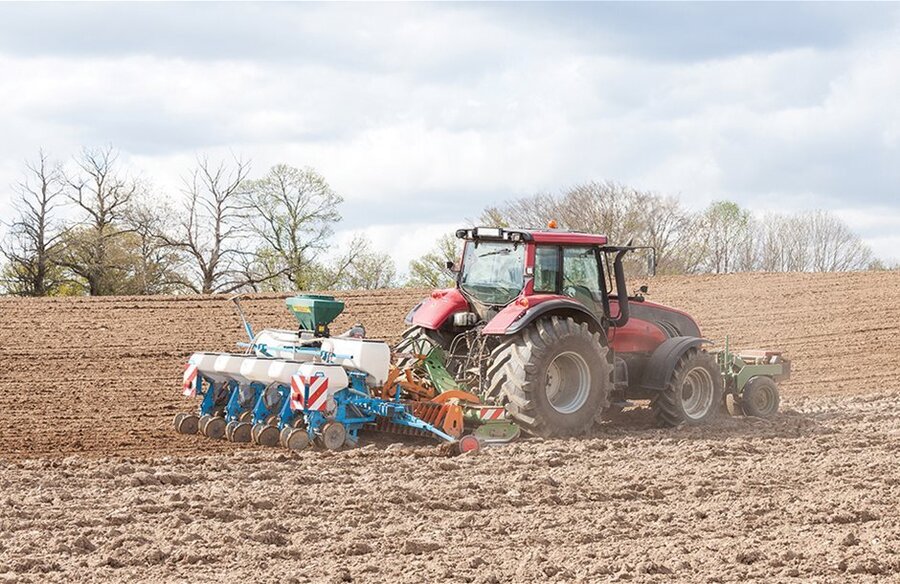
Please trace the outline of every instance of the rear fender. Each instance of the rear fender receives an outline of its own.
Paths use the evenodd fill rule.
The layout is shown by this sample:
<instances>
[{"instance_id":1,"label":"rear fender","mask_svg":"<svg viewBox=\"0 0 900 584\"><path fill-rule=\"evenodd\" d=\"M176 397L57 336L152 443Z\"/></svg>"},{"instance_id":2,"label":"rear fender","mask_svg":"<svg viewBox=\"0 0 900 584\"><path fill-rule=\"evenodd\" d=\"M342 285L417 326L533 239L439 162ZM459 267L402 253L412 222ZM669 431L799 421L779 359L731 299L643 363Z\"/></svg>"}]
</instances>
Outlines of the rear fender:
<instances>
[{"instance_id":1,"label":"rear fender","mask_svg":"<svg viewBox=\"0 0 900 584\"><path fill-rule=\"evenodd\" d=\"M691 349L699 347L704 344L712 344L708 340L696 337L681 336L671 338L665 341L657 347L651 356L644 370L642 388L651 391L664 391L671 379L675 367L684 354Z\"/></svg>"},{"instance_id":2,"label":"rear fender","mask_svg":"<svg viewBox=\"0 0 900 584\"><path fill-rule=\"evenodd\" d=\"M482 330L482 334L505 335L514 334L529 326L533 322L539 318L556 315L563 318L572 317L576 320L587 322L593 331L603 332L603 327L600 321L582 304L573 300L555 295L536 295L527 297L528 307L514 302L508 305L495 316Z\"/></svg>"},{"instance_id":3,"label":"rear fender","mask_svg":"<svg viewBox=\"0 0 900 584\"><path fill-rule=\"evenodd\" d=\"M455 288L447 289L434 291L431 296L425 299L412 309L405 319L407 324L419 326L431 330L439 330L454 313L467 311L469 306L464 296Z\"/></svg>"}]
</instances>

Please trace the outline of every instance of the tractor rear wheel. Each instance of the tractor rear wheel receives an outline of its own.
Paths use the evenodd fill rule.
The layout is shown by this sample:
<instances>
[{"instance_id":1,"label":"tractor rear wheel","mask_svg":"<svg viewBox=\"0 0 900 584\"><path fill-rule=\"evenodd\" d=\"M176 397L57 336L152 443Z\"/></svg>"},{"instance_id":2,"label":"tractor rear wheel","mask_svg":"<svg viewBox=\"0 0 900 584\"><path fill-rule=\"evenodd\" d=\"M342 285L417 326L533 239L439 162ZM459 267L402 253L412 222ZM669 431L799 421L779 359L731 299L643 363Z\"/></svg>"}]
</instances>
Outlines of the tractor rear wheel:
<instances>
[{"instance_id":1,"label":"tractor rear wheel","mask_svg":"<svg viewBox=\"0 0 900 584\"><path fill-rule=\"evenodd\" d=\"M742 392L740 398L734 400L745 415L763 418L769 418L776 414L780 405L780 396L774 380L769 377L759 376L749 379Z\"/></svg>"},{"instance_id":2,"label":"tractor rear wheel","mask_svg":"<svg viewBox=\"0 0 900 584\"><path fill-rule=\"evenodd\" d=\"M674 369L671 379L664 391L659 392L651 402L658 421L665 426L700 425L711 422L717 415L722 403L723 384L720 370L714 357L705 351L698 349L691 349L684 354Z\"/></svg>"},{"instance_id":3,"label":"tractor rear wheel","mask_svg":"<svg viewBox=\"0 0 900 584\"><path fill-rule=\"evenodd\" d=\"M544 437L580 435L588 431L608 403L611 367L607 359L608 349L601 334L591 331L587 324L577 322L573 319L553 316L538 321L500 344L492 353L493 360L488 372L489 394L497 394L506 401L507 410L517 423L530 433Z\"/></svg>"}]
</instances>

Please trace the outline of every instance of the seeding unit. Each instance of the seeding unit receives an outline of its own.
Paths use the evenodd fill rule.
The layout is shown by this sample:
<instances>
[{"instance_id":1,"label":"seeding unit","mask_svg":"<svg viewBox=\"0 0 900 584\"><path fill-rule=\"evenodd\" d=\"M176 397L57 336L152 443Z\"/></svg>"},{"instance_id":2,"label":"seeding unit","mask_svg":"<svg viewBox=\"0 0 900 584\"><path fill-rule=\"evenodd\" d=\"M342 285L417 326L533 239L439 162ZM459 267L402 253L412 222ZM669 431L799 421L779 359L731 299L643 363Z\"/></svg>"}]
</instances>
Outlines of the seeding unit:
<instances>
[{"instance_id":1,"label":"seeding unit","mask_svg":"<svg viewBox=\"0 0 900 584\"><path fill-rule=\"evenodd\" d=\"M202 396L198 413L181 413L175 416L175 429L182 434L200 433L211 438L225 438L234 442L253 442L268 446L282 445L296 450L305 448L314 442L332 450L358 443L360 430L367 428L413 435L432 436L462 451L478 448L480 441L474 436L464 436L464 410L471 408L477 414L480 410L474 397L450 394L438 396L432 386L421 385L410 370L402 372L391 367L391 351L385 342L363 338L364 330L358 326L342 336L330 337L328 326L343 309L344 304L330 296L304 295L287 299L287 305L300 324L300 331L266 329L255 335L240 306L239 298L233 299L251 341L237 344L246 350L243 354L200 352L191 356L184 372L183 389L185 396Z\"/></svg>"}]
</instances>

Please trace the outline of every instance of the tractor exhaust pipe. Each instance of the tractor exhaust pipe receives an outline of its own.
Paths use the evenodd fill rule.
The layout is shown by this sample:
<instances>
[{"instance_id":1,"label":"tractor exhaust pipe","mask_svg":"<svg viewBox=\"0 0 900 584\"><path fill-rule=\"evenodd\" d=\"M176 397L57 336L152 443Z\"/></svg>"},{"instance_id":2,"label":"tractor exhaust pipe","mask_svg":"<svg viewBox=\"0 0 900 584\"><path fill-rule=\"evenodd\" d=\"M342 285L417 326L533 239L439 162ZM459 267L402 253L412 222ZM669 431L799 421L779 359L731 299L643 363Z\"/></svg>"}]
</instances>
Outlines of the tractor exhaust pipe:
<instances>
[{"instance_id":1,"label":"tractor exhaust pipe","mask_svg":"<svg viewBox=\"0 0 900 584\"><path fill-rule=\"evenodd\" d=\"M616 255L613 264L615 277L617 300L618 298L619 314L615 319L610 319L610 324L615 327L622 327L628 322L630 314L629 303L623 264L622 265L623 256L627 253L628 249L621 249Z\"/></svg>"}]
</instances>

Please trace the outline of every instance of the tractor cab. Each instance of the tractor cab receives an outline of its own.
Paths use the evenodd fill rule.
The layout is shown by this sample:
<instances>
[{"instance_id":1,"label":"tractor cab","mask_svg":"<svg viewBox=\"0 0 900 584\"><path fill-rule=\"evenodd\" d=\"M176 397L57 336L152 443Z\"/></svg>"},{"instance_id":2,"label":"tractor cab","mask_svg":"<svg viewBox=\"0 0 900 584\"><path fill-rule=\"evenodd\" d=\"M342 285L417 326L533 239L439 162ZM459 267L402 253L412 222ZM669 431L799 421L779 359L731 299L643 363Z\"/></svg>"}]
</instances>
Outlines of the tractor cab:
<instances>
[{"instance_id":1,"label":"tractor cab","mask_svg":"<svg viewBox=\"0 0 900 584\"><path fill-rule=\"evenodd\" d=\"M600 323L609 315L609 295L614 289L624 290L624 278L618 278L615 285L609 276L622 266L617 261L626 248L609 247L605 236L555 230L514 230L479 227L457 231L456 236L466 241L457 278L458 289L472 303L483 320L488 320L504 307L516 301L520 303L527 302L524 298L553 296L572 299L580 304Z\"/></svg>"}]
</instances>

